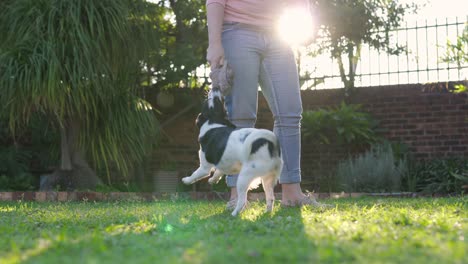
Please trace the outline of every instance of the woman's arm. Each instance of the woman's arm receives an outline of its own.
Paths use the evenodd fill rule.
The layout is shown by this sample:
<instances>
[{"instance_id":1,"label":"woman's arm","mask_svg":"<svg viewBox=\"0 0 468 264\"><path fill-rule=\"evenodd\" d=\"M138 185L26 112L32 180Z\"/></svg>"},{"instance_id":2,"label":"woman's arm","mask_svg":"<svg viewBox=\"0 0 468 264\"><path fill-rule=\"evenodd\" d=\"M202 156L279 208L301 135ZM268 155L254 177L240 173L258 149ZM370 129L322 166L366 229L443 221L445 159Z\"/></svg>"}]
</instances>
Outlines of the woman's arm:
<instances>
[{"instance_id":1,"label":"woman's arm","mask_svg":"<svg viewBox=\"0 0 468 264\"><path fill-rule=\"evenodd\" d=\"M222 41L221 36L224 17L224 11L225 1L213 1L207 0L207 14L208 32L208 36L209 44L207 52L207 60L210 64L212 68L216 68L224 63L224 50L222 46Z\"/></svg>"}]
</instances>

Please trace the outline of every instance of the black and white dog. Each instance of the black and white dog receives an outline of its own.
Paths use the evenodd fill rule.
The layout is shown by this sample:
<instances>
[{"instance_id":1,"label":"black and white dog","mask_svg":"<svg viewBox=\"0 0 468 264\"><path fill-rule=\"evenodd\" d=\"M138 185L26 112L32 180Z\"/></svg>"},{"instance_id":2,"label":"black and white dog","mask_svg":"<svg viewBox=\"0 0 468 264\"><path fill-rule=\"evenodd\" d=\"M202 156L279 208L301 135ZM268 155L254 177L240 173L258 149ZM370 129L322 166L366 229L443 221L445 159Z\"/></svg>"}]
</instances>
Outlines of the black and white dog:
<instances>
[{"instance_id":1,"label":"black and white dog","mask_svg":"<svg viewBox=\"0 0 468 264\"><path fill-rule=\"evenodd\" d=\"M247 193L250 186L258 185L260 179L266 196L267 211L272 211L274 204L274 187L278 179L282 169L283 163L281 156L281 152L278 140L273 132L265 129L246 128L238 129L228 120L223 102L222 95L219 89L213 88L209 94L207 99L204 103L201 111L196 120L196 124L199 128L199 136L198 140L200 145L199 156L200 167L189 176L182 179L185 184L191 184L199 180L210 176L210 172L214 169L213 176L209 179L209 183L213 184L218 182L224 174L239 174L237 184L238 200L232 215L235 216L242 211L247 201Z\"/></svg>"}]
</instances>

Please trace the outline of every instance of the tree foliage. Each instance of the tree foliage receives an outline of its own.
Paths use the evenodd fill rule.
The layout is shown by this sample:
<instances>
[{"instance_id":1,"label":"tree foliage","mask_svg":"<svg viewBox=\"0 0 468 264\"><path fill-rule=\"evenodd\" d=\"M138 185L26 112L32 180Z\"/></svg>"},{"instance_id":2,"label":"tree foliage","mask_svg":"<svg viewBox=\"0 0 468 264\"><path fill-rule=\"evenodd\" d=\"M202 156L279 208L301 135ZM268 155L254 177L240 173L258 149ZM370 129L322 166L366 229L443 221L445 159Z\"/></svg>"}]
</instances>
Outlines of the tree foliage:
<instances>
[{"instance_id":1,"label":"tree foliage","mask_svg":"<svg viewBox=\"0 0 468 264\"><path fill-rule=\"evenodd\" d=\"M113 166L125 174L133 163L143 158L150 151L148 139L154 137L156 130L156 119L149 104L136 96L135 89L138 88L141 69L141 59L147 57L153 36L145 34L146 30L139 21L144 20L142 9L137 8L151 4L137 0L83 0L79 1L59 0L8 0L2 2L0 13L0 31L4 36L0 46L0 97L1 113L7 117L12 131L28 122L33 113L38 112L46 114L57 129L61 131L62 147L61 170L76 170L88 165L85 157L90 158L97 167L108 169Z\"/></svg>"},{"instance_id":2,"label":"tree foliage","mask_svg":"<svg viewBox=\"0 0 468 264\"><path fill-rule=\"evenodd\" d=\"M152 50L144 59L146 71L143 77L143 83L149 86L153 86L157 88L164 89L182 86L194 87L198 87L204 83L193 82L195 77L194 72L198 67L206 63L207 34L205 4L206 0L188 0L184 1L176 0L160 0L151 2L155 3L148 9L146 9L145 22L148 29L147 34L153 35L151 46Z\"/></svg>"},{"instance_id":3,"label":"tree foliage","mask_svg":"<svg viewBox=\"0 0 468 264\"><path fill-rule=\"evenodd\" d=\"M444 62L456 64L459 69L460 69L464 66L468 65L468 22L467 22L463 31L461 35L457 37L456 43L453 43L449 40L447 40L447 53L441 58ZM458 84L454 85L455 88L454 92L459 93L468 92L467 85L468 82L465 78L464 84Z\"/></svg>"},{"instance_id":4,"label":"tree foliage","mask_svg":"<svg viewBox=\"0 0 468 264\"><path fill-rule=\"evenodd\" d=\"M414 5L400 3L398 0L312 0L311 5L314 12L321 27L319 31L319 52L323 52L328 51L333 59L336 59L339 65L340 75L348 94L354 87L355 78L357 66L361 53L362 45L366 44L375 49L384 51L390 54L398 54L404 52L405 48L391 41L391 31L399 27L403 21L404 15L414 9Z\"/></svg>"},{"instance_id":5,"label":"tree foliage","mask_svg":"<svg viewBox=\"0 0 468 264\"><path fill-rule=\"evenodd\" d=\"M465 27L461 35L457 37L457 39L455 43L453 43L449 40L447 40L447 50L446 54L442 58L444 62L453 63L457 65L460 69L463 65L468 64L468 21L466 24L465 22Z\"/></svg>"}]
</instances>

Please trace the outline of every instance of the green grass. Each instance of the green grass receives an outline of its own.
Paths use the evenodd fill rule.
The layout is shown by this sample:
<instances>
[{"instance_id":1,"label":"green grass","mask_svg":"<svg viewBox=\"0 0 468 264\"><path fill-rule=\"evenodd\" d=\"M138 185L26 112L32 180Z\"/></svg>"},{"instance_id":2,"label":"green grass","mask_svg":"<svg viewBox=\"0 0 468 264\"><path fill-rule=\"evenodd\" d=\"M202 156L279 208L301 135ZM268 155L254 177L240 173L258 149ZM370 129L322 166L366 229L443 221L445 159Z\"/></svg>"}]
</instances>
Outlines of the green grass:
<instances>
[{"instance_id":1,"label":"green grass","mask_svg":"<svg viewBox=\"0 0 468 264\"><path fill-rule=\"evenodd\" d=\"M309 263L468 263L467 246L468 198L413 199L389 199L363 198L331 200L337 206L332 209L318 209L307 207L301 209L277 207L271 215L263 213L265 203L255 202L238 218L231 217L230 212L224 211L224 202L189 201L121 202L109 203L56 203L0 202L0 263Z\"/></svg>"}]
</instances>

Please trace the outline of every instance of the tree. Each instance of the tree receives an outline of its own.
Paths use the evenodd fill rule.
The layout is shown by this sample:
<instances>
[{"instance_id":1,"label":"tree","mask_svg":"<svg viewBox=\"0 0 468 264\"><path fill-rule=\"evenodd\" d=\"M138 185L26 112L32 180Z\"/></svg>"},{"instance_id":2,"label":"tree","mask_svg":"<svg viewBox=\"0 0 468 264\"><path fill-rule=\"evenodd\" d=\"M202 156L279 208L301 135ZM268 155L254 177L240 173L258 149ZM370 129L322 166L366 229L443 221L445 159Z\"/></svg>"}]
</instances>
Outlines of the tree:
<instances>
[{"instance_id":1,"label":"tree","mask_svg":"<svg viewBox=\"0 0 468 264\"><path fill-rule=\"evenodd\" d=\"M442 57L442 61L449 63L453 63L457 65L458 69L462 69L462 66L468 64L468 23L465 23L465 27L463 31L461 36L458 36L455 44L448 40L447 41L447 50L446 54ZM454 92L457 93L467 92L467 85L461 84L456 84ZM468 82L465 78L465 84Z\"/></svg>"},{"instance_id":2,"label":"tree","mask_svg":"<svg viewBox=\"0 0 468 264\"><path fill-rule=\"evenodd\" d=\"M447 40L447 51L445 55L442 59L445 62L451 63L455 63L459 69L460 68L464 65L468 63L468 21L466 24L465 22L465 27L462 33L462 35L458 36L455 44L453 43L449 40Z\"/></svg>"},{"instance_id":3,"label":"tree","mask_svg":"<svg viewBox=\"0 0 468 264\"><path fill-rule=\"evenodd\" d=\"M57 0L7 0L0 3L0 32L4 37L0 45L0 113L8 117L10 130L14 133L30 120L33 113L39 112L47 115L50 121L61 133L61 155L60 164L50 177L49 188L57 183L66 188L92 188L101 182L88 160L97 168L106 169L109 183L110 169L114 167L123 174L127 173L132 165L143 159L151 149L151 140L156 135L157 121L150 105L134 94L138 86L141 69L141 59L147 57L151 35L145 35L143 9L137 9L152 5L141 0L83 0L79 1Z\"/></svg>"},{"instance_id":4,"label":"tree","mask_svg":"<svg viewBox=\"0 0 468 264\"><path fill-rule=\"evenodd\" d=\"M329 51L332 58L336 59L338 63L341 79L345 88L345 94L348 95L352 91L354 87L357 65L360 58L362 45L366 44L373 48L386 51L387 53L396 55L405 51L405 47L395 44L390 41L391 31L399 27L403 20L404 15L414 9L414 5L402 4L397 0L312 0L311 5L321 27L319 33L320 39L318 46L320 52Z\"/></svg>"},{"instance_id":5,"label":"tree","mask_svg":"<svg viewBox=\"0 0 468 264\"><path fill-rule=\"evenodd\" d=\"M183 86L192 88L206 85L205 80L201 83L191 83L190 77L195 77L194 71L201 65L206 63L207 34L205 4L206 0L187 0L183 1L173 0L152 0L151 2L155 3L147 12L145 21L149 27L147 31L154 36L151 43L152 51L144 58L146 71L143 79L143 83L148 86L158 89L165 89Z\"/></svg>"}]
</instances>

